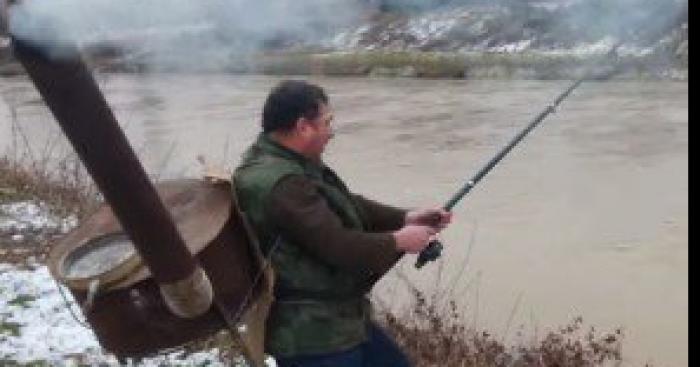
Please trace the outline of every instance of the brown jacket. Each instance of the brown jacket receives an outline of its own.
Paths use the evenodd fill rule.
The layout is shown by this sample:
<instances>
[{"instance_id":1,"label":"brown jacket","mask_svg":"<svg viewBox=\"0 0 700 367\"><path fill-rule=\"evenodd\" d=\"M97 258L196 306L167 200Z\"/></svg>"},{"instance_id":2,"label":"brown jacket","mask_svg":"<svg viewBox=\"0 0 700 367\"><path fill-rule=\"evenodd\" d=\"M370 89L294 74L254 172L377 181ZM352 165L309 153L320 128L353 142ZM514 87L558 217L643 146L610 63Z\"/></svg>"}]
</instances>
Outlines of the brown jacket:
<instances>
[{"instance_id":1,"label":"brown jacket","mask_svg":"<svg viewBox=\"0 0 700 367\"><path fill-rule=\"evenodd\" d=\"M353 195L369 226L368 231L353 230L344 227L337 215L329 208L325 199L317 192L313 183L303 176L289 176L278 183L274 188L267 206L269 218L276 224L282 235L293 240L322 261L351 271L369 271L377 276L384 275L398 260L402 254L396 250L395 238L387 231L393 231L403 227L406 211L381 204L358 195Z\"/></svg>"}]
</instances>

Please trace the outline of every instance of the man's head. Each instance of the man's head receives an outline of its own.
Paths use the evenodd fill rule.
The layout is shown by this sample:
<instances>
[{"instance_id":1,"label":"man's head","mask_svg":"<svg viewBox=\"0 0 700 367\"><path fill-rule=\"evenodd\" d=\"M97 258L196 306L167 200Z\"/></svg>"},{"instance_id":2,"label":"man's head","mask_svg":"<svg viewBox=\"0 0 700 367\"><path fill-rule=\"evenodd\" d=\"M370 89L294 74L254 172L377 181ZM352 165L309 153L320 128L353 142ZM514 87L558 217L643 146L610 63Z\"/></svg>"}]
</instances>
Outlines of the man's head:
<instances>
[{"instance_id":1,"label":"man's head","mask_svg":"<svg viewBox=\"0 0 700 367\"><path fill-rule=\"evenodd\" d=\"M320 160L323 151L329 140L334 136L330 124L333 117L329 104L329 99L321 87L302 81L289 80L282 82L274 88L266 100L263 110L262 126L263 132L269 134L280 143L311 159Z\"/></svg>"}]
</instances>

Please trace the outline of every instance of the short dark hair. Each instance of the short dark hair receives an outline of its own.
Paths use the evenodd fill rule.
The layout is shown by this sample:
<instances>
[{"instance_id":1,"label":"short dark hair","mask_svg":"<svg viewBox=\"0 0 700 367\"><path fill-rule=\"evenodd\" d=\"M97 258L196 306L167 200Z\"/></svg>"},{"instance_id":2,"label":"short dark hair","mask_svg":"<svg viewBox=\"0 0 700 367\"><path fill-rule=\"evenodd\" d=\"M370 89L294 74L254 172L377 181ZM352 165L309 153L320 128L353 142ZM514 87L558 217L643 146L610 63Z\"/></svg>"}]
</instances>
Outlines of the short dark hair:
<instances>
[{"instance_id":1,"label":"short dark hair","mask_svg":"<svg viewBox=\"0 0 700 367\"><path fill-rule=\"evenodd\" d=\"M262 123L263 132L270 132L278 130L289 130L293 128L296 121L301 117L305 117L309 119L313 119L317 118L319 113L320 103L328 104L328 97L322 88L304 81L294 80L286 80L281 82L272 90L267 98L263 108Z\"/></svg>"}]
</instances>

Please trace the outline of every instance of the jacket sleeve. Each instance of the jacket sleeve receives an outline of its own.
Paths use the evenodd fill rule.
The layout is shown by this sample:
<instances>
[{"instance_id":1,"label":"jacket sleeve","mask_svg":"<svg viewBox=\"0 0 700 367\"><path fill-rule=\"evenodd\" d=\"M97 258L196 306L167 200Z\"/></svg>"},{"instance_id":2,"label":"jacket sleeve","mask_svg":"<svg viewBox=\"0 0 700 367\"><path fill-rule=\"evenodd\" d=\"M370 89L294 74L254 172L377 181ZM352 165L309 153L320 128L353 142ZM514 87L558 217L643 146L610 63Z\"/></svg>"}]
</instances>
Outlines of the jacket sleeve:
<instances>
[{"instance_id":1,"label":"jacket sleeve","mask_svg":"<svg viewBox=\"0 0 700 367\"><path fill-rule=\"evenodd\" d=\"M365 215L370 227L370 231L375 232L394 231L403 227L405 223L406 210L386 205L364 197L360 195L354 195L355 200Z\"/></svg>"},{"instance_id":2,"label":"jacket sleeve","mask_svg":"<svg viewBox=\"0 0 700 367\"><path fill-rule=\"evenodd\" d=\"M381 276L391 268L401 256L401 252L397 251L395 240L392 234L385 232L365 232L344 227L339 217L329 207L312 182L303 176L291 175L281 180L274 187L265 208L269 220L284 237L330 265L354 272L368 273Z\"/></svg>"}]
</instances>

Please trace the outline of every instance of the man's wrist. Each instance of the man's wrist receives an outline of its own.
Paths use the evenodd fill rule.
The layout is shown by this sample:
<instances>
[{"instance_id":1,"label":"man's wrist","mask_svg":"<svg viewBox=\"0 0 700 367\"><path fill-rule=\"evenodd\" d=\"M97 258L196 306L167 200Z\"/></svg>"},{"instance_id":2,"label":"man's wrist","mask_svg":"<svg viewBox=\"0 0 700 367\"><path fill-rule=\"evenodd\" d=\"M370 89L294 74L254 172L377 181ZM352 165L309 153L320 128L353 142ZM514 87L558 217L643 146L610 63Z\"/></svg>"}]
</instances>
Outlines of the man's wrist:
<instances>
[{"instance_id":1,"label":"man's wrist","mask_svg":"<svg viewBox=\"0 0 700 367\"><path fill-rule=\"evenodd\" d=\"M407 210L404 215L404 225L408 225L415 224L415 210Z\"/></svg>"}]
</instances>

